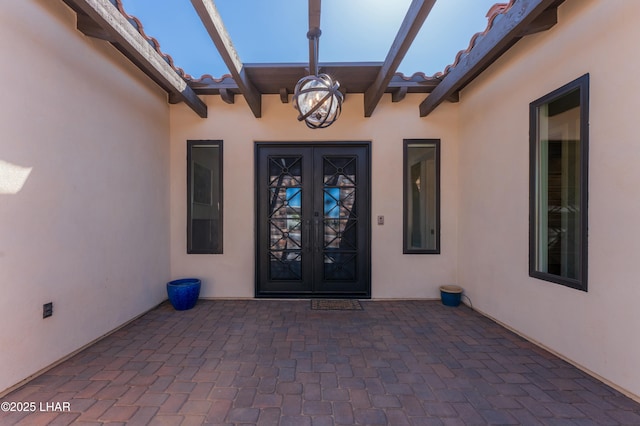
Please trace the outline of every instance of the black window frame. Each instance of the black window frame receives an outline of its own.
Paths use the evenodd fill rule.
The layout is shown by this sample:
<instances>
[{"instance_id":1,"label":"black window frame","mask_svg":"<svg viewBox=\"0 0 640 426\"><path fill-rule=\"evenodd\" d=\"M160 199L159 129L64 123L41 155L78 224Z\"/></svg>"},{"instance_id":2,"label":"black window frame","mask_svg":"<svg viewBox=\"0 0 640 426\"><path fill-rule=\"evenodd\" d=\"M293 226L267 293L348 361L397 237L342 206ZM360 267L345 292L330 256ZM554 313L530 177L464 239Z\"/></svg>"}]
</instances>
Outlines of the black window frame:
<instances>
[{"instance_id":1,"label":"black window frame","mask_svg":"<svg viewBox=\"0 0 640 426\"><path fill-rule=\"evenodd\" d=\"M402 177L403 181L403 254L441 254L441 139L403 139L403 173ZM408 150L411 145L421 145L424 144L431 144L435 145L435 165L436 169L435 176L436 183L435 184L435 209L436 213L435 224L435 248L431 249L420 249L410 248L407 236L409 225L409 213L408 209L409 201L407 196L408 192Z\"/></svg>"},{"instance_id":2,"label":"black window frame","mask_svg":"<svg viewBox=\"0 0 640 426\"><path fill-rule=\"evenodd\" d=\"M529 230L529 276L535 278L587 292L588 288L588 216L589 128L589 75L588 73L530 103L529 117L530 127L530 147ZM538 210L537 181L539 164L538 160L539 118L538 112L540 107L567 95L579 89L580 109L580 144L579 151L580 155L579 176L580 187L579 218L579 236L578 259L580 264L578 268L578 278L571 278L538 270L537 264L538 240L538 224L536 219Z\"/></svg>"},{"instance_id":3,"label":"black window frame","mask_svg":"<svg viewBox=\"0 0 640 426\"><path fill-rule=\"evenodd\" d=\"M187 183L186 187L187 199L187 254L223 254L223 215L224 211L223 206L223 140L187 140ZM194 248L193 229L193 207L194 201L192 198L192 168L193 160L192 153L193 147L206 147L216 146L218 149L218 159L217 164L210 165L217 168L218 183L217 187L219 212L217 227L217 242L216 247L208 249L198 248ZM216 202L212 194L211 203Z\"/></svg>"}]
</instances>

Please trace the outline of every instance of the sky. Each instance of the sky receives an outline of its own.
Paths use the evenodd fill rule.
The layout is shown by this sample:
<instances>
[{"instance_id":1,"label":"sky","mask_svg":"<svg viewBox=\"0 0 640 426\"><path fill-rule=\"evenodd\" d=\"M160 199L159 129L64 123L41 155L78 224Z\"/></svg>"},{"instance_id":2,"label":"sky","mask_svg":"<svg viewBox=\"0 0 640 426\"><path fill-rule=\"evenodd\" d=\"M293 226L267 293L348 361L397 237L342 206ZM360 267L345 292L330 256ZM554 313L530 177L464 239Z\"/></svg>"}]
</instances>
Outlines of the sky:
<instances>
[{"instance_id":1,"label":"sky","mask_svg":"<svg viewBox=\"0 0 640 426\"><path fill-rule=\"evenodd\" d=\"M214 0L240 59L244 63L308 63L308 0ZM321 8L321 35L319 45L319 62L383 62L412 0L323 0ZM220 77L229 72L189 0L122 0L125 11L142 22L145 33L159 41L162 52L171 55L175 65L197 78L205 74ZM429 15L397 71L409 76L417 72L423 72L428 76L443 71L446 66L453 63L458 52L467 48L473 35L486 29L488 21L486 14L498 0L437 0Z\"/></svg>"}]
</instances>

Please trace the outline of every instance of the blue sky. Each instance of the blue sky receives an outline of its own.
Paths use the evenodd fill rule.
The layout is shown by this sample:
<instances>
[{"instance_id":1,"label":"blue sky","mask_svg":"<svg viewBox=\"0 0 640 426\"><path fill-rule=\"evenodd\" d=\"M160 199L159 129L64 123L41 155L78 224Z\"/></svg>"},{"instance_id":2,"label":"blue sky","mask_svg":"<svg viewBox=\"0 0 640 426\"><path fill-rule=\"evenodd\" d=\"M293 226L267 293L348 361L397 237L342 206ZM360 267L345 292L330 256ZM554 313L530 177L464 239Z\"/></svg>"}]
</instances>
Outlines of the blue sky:
<instances>
[{"instance_id":1,"label":"blue sky","mask_svg":"<svg viewBox=\"0 0 640 426\"><path fill-rule=\"evenodd\" d=\"M306 35L308 28L308 2L303 0L218 0L215 2L240 58L243 63L308 63L308 42ZM412 0L323 0L322 5L319 62L383 62ZM122 0L125 10L142 22L146 34L156 38L160 43L162 51L172 56L176 65L195 77L208 74L218 77L228 72L189 0ZM431 76L453 62L459 50L466 49L473 34L484 30L487 25L486 13L497 0L438 0L398 70L407 75L420 71Z\"/></svg>"}]
</instances>

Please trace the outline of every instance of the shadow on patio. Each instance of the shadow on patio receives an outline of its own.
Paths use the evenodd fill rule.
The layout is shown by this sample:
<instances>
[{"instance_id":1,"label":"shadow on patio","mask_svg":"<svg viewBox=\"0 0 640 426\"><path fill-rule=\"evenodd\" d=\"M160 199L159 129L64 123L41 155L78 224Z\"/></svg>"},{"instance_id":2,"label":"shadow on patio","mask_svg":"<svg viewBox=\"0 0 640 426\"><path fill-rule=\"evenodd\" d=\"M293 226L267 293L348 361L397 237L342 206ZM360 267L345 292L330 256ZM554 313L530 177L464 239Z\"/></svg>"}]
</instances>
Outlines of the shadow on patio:
<instances>
[{"instance_id":1,"label":"shadow on patio","mask_svg":"<svg viewBox=\"0 0 640 426\"><path fill-rule=\"evenodd\" d=\"M3 398L2 402L34 403L32 412L0 412L0 424L46 425L51 424L240 424L291 425L388 424L392 425L445 424L640 424L640 405L563 361L464 306L457 308L445 307L438 301L362 301L363 311L312 310L309 301L251 300L231 301L200 300L193 310L177 312L167 302Z\"/></svg>"}]
</instances>

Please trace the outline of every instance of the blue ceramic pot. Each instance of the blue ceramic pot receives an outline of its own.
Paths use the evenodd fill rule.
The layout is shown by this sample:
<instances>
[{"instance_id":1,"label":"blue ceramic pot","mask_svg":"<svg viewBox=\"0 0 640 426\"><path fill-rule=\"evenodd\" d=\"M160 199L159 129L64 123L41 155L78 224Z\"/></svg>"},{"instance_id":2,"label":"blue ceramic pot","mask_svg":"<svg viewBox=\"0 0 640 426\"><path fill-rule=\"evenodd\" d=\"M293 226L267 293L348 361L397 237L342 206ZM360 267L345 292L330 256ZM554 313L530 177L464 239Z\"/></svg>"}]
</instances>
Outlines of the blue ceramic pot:
<instances>
[{"instance_id":1,"label":"blue ceramic pot","mask_svg":"<svg viewBox=\"0 0 640 426\"><path fill-rule=\"evenodd\" d=\"M188 310L194 307L198 299L201 286L201 280L194 278L187 278L170 281L166 284L168 296L171 303L176 310Z\"/></svg>"},{"instance_id":2,"label":"blue ceramic pot","mask_svg":"<svg viewBox=\"0 0 640 426\"><path fill-rule=\"evenodd\" d=\"M463 291L462 287L451 285L440 286L441 299L442 303L446 306L458 306L461 302L461 298Z\"/></svg>"}]
</instances>

